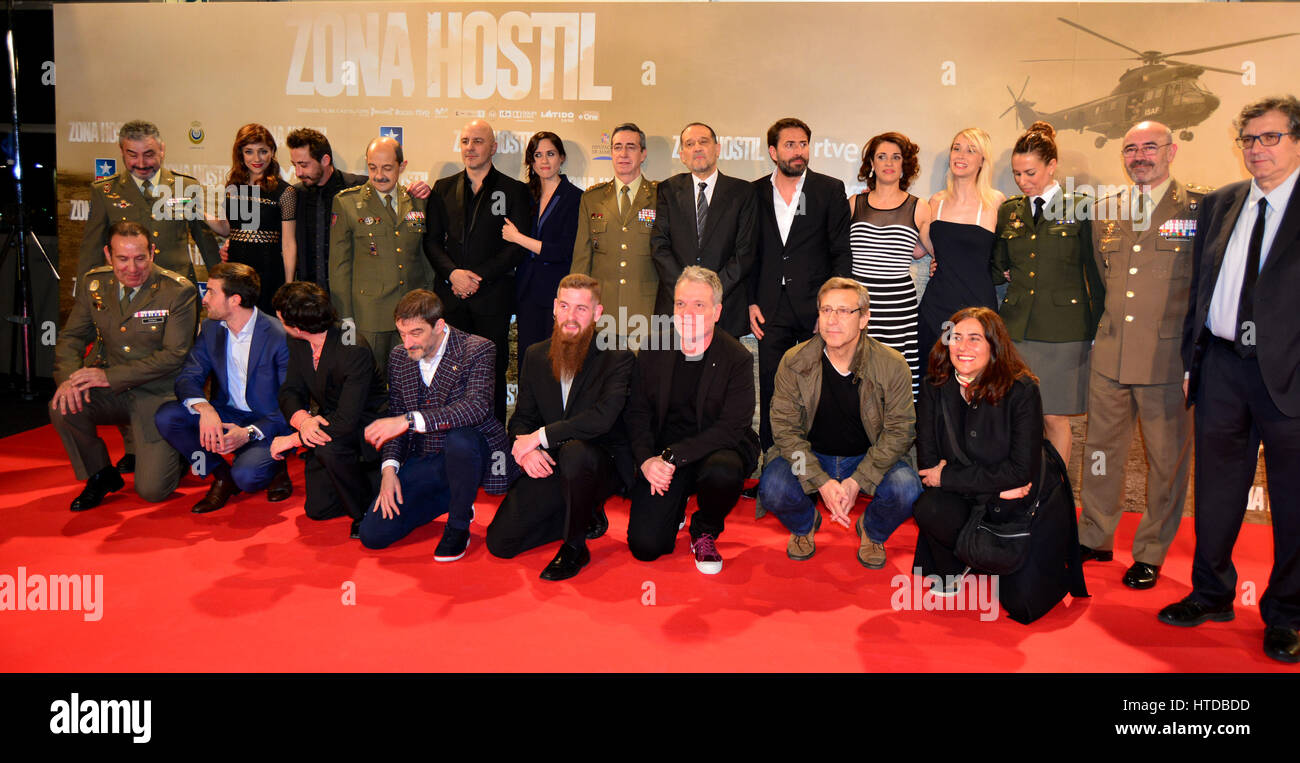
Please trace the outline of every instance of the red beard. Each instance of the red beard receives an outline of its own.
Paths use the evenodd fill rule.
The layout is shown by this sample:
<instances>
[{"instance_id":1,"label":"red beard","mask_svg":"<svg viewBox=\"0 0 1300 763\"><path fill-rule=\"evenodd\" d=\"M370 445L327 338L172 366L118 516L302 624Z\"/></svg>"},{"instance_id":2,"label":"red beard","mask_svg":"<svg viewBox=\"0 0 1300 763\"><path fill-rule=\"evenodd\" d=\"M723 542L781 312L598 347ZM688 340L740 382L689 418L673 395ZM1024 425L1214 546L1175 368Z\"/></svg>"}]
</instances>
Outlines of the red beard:
<instances>
[{"instance_id":1,"label":"red beard","mask_svg":"<svg viewBox=\"0 0 1300 763\"><path fill-rule=\"evenodd\" d=\"M575 378L580 371L595 333L595 323L591 324L576 335L570 335L563 332L560 324L556 323L553 329L548 355L554 377L558 381L562 381L566 378Z\"/></svg>"}]
</instances>

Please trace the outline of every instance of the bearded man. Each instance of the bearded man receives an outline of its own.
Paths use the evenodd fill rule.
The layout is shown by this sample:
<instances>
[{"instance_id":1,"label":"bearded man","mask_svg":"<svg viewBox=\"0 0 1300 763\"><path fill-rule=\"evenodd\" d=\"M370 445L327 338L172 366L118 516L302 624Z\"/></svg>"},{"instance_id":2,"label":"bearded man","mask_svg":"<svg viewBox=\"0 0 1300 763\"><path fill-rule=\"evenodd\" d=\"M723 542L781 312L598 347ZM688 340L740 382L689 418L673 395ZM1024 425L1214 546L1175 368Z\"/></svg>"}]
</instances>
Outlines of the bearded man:
<instances>
[{"instance_id":1,"label":"bearded man","mask_svg":"<svg viewBox=\"0 0 1300 763\"><path fill-rule=\"evenodd\" d=\"M600 281L576 272L560 281L553 307L555 323L551 339L529 346L523 361L516 408L506 430L513 439L512 455L525 474L513 484L488 529L486 543L491 554L504 558L560 539L559 552L541 574L541 579L556 581L573 577L591 560L586 541L602 536L609 525L602 505L623 484L631 484L634 472L625 447L620 416L627 399L634 358L629 350L605 349L616 342L594 341L595 323L602 314Z\"/></svg>"}]
</instances>

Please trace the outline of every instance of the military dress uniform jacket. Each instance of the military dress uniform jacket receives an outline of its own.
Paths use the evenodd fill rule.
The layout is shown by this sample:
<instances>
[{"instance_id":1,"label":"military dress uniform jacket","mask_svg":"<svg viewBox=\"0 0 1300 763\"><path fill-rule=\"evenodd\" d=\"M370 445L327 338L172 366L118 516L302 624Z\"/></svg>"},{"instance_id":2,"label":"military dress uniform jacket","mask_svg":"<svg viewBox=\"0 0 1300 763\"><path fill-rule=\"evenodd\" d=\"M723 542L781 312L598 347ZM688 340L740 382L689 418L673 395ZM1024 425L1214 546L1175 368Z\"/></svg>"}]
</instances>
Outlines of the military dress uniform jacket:
<instances>
[{"instance_id":1,"label":"military dress uniform jacket","mask_svg":"<svg viewBox=\"0 0 1300 763\"><path fill-rule=\"evenodd\" d=\"M1175 178L1150 216L1149 223L1141 230L1133 230L1131 187L1102 202L1097 211L1112 214L1119 212L1118 220L1099 216L1093 225L1094 247L1099 256L1106 288L1105 306L1092 351L1092 368L1124 385L1181 383L1183 376L1181 341L1183 323L1187 312L1193 267L1193 241L1200 202L1206 190L1182 186Z\"/></svg>"},{"instance_id":2,"label":"military dress uniform jacket","mask_svg":"<svg viewBox=\"0 0 1300 763\"><path fill-rule=\"evenodd\" d=\"M625 308L627 316L642 315L648 320L653 314L659 282L651 251L651 235L655 222L657 199L657 183L642 177L637 193L630 201L627 218L620 216L617 184L612 180L592 186L581 197L571 272L590 275L601 282L602 301L605 313L618 319L620 308ZM627 333L628 327L619 325L620 333Z\"/></svg>"},{"instance_id":3,"label":"military dress uniform jacket","mask_svg":"<svg viewBox=\"0 0 1300 763\"><path fill-rule=\"evenodd\" d=\"M103 249L108 243L110 226L121 221L135 221L150 231L150 240L156 248L155 265L194 280L195 274L189 251L189 240L192 235L208 268L221 261L216 238L204 220L201 204L189 194L194 194L201 198L202 188L194 177L162 168L158 174L158 188L166 187L167 191L157 190L158 199L147 200L130 173L124 170L111 177L94 182L91 187L90 207L79 254L77 276L106 263ZM175 196L179 179L183 195Z\"/></svg>"},{"instance_id":4,"label":"military dress uniform jacket","mask_svg":"<svg viewBox=\"0 0 1300 763\"><path fill-rule=\"evenodd\" d=\"M1049 205L1036 225L1028 197L1021 195L1010 198L999 207L991 275L995 284L1004 283L1003 271L1011 271L1010 286L999 310L1013 341L1072 342L1093 340L1104 307L1105 289L1093 249L1089 217L1092 213L1092 199L1082 194L1067 194L1062 188L1058 210Z\"/></svg>"},{"instance_id":5,"label":"military dress uniform jacket","mask_svg":"<svg viewBox=\"0 0 1300 763\"><path fill-rule=\"evenodd\" d=\"M331 298L340 319L353 318L358 331L370 333L394 331L393 312L401 298L413 289L433 289L433 271L422 249L422 239L426 231L425 200L413 198L400 184L393 189L396 224L391 221L380 192L369 181L363 185L339 191L334 198L329 253L330 285Z\"/></svg>"},{"instance_id":6,"label":"military dress uniform jacket","mask_svg":"<svg viewBox=\"0 0 1300 763\"><path fill-rule=\"evenodd\" d=\"M121 310L118 282L110 266L94 268L80 278L72 310L55 347L54 381L59 385L84 365L102 365L109 381L109 390L113 396L128 396L133 410L132 421L137 437L149 443L160 440L154 421L154 413L161 404L174 398L173 383L193 344L197 315L197 291L192 282L178 274L155 265L150 276L140 288L125 314ZM102 338L98 356L84 359L87 347L96 342L97 337Z\"/></svg>"}]
</instances>

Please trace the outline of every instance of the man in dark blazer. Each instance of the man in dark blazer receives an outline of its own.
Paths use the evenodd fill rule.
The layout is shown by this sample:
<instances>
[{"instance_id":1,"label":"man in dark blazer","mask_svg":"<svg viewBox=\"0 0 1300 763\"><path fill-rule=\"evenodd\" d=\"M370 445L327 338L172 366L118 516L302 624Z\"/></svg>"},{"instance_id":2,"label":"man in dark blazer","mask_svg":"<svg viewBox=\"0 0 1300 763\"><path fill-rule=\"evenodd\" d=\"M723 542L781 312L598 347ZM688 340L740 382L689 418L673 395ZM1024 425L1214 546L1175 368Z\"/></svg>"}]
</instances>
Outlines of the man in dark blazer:
<instances>
[{"instance_id":1,"label":"man in dark blazer","mask_svg":"<svg viewBox=\"0 0 1300 763\"><path fill-rule=\"evenodd\" d=\"M1255 474L1261 440L1267 453L1267 472L1274 541L1274 566L1259 606L1266 628L1263 647L1268 657L1290 663L1300 662L1300 425L1300 324L1295 318L1293 305L1300 283L1300 101L1288 96L1267 98L1244 106L1236 121L1244 162L1253 179L1228 185L1205 197L1194 242L1194 270L1187 318L1183 329L1183 355L1188 374L1188 404L1194 404L1196 545L1192 570L1192 594L1159 612L1160 620L1171 625L1190 626L1233 619L1237 577L1231 558Z\"/></svg>"},{"instance_id":2,"label":"man in dark blazer","mask_svg":"<svg viewBox=\"0 0 1300 763\"><path fill-rule=\"evenodd\" d=\"M272 440L271 455L278 458L299 447L307 448L305 513L310 519L321 520L346 515L352 518L351 538L359 538L359 527L373 492L368 477L377 464L375 450L363 446L361 431L385 411L388 402L384 384L366 340L354 331L340 330L328 293L315 283L296 280L279 288L273 304L288 336L289 360L287 374L279 394L280 409L294 431Z\"/></svg>"},{"instance_id":3,"label":"man in dark blazer","mask_svg":"<svg viewBox=\"0 0 1300 763\"><path fill-rule=\"evenodd\" d=\"M821 285L833 276L851 277L852 258L849 242L849 211L843 181L808 170L811 127L797 118L783 118L772 125L767 132L768 152L778 171L753 182L757 211L756 257L748 279L749 328L758 340L760 425L759 438L764 451L773 446L769 412L777 368L787 349L811 338L817 326L817 293Z\"/></svg>"},{"instance_id":4,"label":"man in dark blazer","mask_svg":"<svg viewBox=\"0 0 1300 763\"><path fill-rule=\"evenodd\" d=\"M750 332L747 307L749 298L746 282L754 258L755 206L753 190L747 182L723 175L717 169L719 146L713 128L701 123L690 123L682 132L680 139L680 159L689 170L659 183L655 224L651 239L653 256L659 279L655 310L660 315L672 315L675 285L685 266L699 266L715 272L721 280L723 291L722 312L718 327L737 338Z\"/></svg>"},{"instance_id":5,"label":"man in dark blazer","mask_svg":"<svg viewBox=\"0 0 1300 763\"><path fill-rule=\"evenodd\" d=\"M380 493L363 519L359 536L365 547L383 549L442 514L449 517L433 556L436 562L450 562L462 558L468 549L475 497L481 484L489 494L503 494L520 470L510 457L504 427L492 414L491 405L494 353L491 342L446 325L441 301L434 293L421 289L410 292L399 301L393 317L403 345L393 349L388 365L389 383L388 417L375 420L364 430L365 441L382 452Z\"/></svg>"},{"instance_id":6,"label":"man in dark blazer","mask_svg":"<svg viewBox=\"0 0 1300 763\"><path fill-rule=\"evenodd\" d=\"M509 357L508 334L515 297L513 272L528 253L521 247L503 240L502 233L506 218L519 230L531 230L531 199L526 185L498 171L491 162L497 146L491 125L482 120L473 120L462 131L459 143L465 170L436 182L429 203L428 227L424 241L425 250L435 270L435 292L445 306L447 323L458 329L487 338L496 346L495 366L494 413L503 424L506 413L505 375Z\"/></svg>"},{"instance_id":7,"label":"man in dark blazer","mask_svg":"<svg viewBox=\"0 0 1300 763\"><path fill-rule=\"evenodd\" d=\"M760 451L752 425L754 404L753 355L737 340L714 328L723 310L722 284L717 274L697 266L687 266L676 282L673 323L678 342L642 349L638 355L628 404L624 415L634 462L641 472L631 490L628 547L636 558L648 562L671 552L684 521L687 499L696 493L699 510L691 517L690 536L697 569L706 575L721 572L723 560L716 546L727 516L738 500L745 477L755 469Z\"/></svg>"},{"instance_id":8,"label":"man in dark blazer","mask_svg":"<svg viewBox=\"0 0 1300 763\"><path fill-rule=\"evenodd\" d=\"M267 488L267 499L273 502L286 500L293 490L285 465L272 458L269 448L273 439L290 431L279 407L278 394L287 372L288 354L285 331L277 319L256 309L260 280L257 273L246 264L226 262L209 270L208 290L202 301L209 317L202 324L199 335L175 383L176 400L160 406L155 418L159 433L190 463L198 476L213 475L209 492L191 509L195 513L206 513L220 509L235 495ZM212 377L211 397L204 396L204 385ZM224 460L226 454L234 457L230 465Z\"/></svg>"},{"instance_id":9,"label":"man in dark blazer","mask_svg":"<svg viewBox=\"0 0 1300 763\"><path fill-rule=\"evenodd\" d=\"M607 343L595 340L595 326L602 313L600 280L584 274L570 274L560 281L554 302L555 323L551 338L530 346L523 361L517 406L507 429L513 440L512 456L526 474L514 483L486 532L489 552L508 559L521 552L557 540L563 541L554 559L541 573L542 579L556 581L574 577L591 559L585 541L602 536L608 525L602 504L622 484L632 484L631 461L623 458L626 473L620 476L615 454L625 452L620 417L627 399L634 357L628 349L603 349Z\"/></svg>"}]
</instances>

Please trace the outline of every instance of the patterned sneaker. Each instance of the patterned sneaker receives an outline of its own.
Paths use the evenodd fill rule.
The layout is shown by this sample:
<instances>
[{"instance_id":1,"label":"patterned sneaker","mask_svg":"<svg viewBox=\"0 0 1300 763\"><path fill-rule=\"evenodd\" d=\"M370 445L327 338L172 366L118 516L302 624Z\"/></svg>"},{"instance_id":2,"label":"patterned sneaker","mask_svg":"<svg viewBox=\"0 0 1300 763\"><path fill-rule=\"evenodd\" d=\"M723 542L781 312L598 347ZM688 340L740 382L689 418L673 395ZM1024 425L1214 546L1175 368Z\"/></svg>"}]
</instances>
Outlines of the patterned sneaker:
<instances>
[{"instance_id":1,"label":"patterned sneaker","mask_svg":"<svg viewBox=\"0 0 1300 763\"><path fill-rule=\"evenodd\" d=\"M815 552L815 546L814 535L821 523L821 515L817 512L812 529L806 535L797 535L792 533L787 545L787 554L790 559L798 561L803 561L812 557Z\"/></svg>"},{"instance_id":2,"label":"patterned sneaker","mask_svg":"<svg viewBox=\"0 0 1300 763\"><path fill-rule=\"evenodd\" d=\"M464 556L468 548L470 537L469 531L446 527L441 539L436 547L434 559L437 562L450 562L458 560Z\"/></svg>"},{"instance_id":3,"label":"patterned sneaker","mask_svg":"<svg viewBox=\"0 0 1300 763\"><path fill-rule=\"evenodd\" d=\"M722 568L723 560L716 548L715 540L712 535L706 533L701 535L690 544L695 556L697 569L704 574L718 574Z\"/></svg>"},{"instance_id":4,"label":"patterned sneaker","mask_svg":"<svg viewBox=\"0 0 1300 763\"><path fill-rule=\"evenodd\" d=\"M881 569L885 566L886 556L884 545L871 540L865 531L863 522L864 516L860 516L855 528L860 539L860 545L858 553L858 559L863 566L869 569Z\"/></svg>"}]
</instances>

